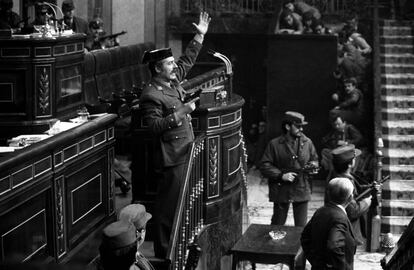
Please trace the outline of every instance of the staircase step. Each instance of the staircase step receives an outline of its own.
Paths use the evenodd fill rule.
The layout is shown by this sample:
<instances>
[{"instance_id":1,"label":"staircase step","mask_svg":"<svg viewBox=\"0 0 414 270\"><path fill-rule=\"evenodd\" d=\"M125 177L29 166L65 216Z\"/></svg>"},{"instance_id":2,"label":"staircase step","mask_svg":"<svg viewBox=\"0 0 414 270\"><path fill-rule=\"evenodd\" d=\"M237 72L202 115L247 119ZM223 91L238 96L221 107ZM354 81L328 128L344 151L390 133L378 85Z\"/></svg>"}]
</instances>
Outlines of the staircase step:
<instances>
[{"instance_id":1,"label":"staircase step","mask_svg":"<svg viewBox=\"0 0 414 270\"><path fill-rule=\"evenodd\" d=\"M386 84L381 86L382 91L382 95L400 95L404 96L406 95L410 95L414 94L414 85L406 84L408 85L398 85L390 84Z\"/></svg>"},{"instance_id":2,"label":"staircase step","mask_svg":"<svg viewBox=\"0 0 414 270\"><path fill-rule=\"evenodd\" d=\"M397 120L414 120L414 108L382 108L381 113L382 111L382 119L385 120L392 120L390 121Z\"/></svg>"},{"instance_id":3,"label":"staircase step","mask_svg":"<svg viewBox=\"0 0 414 270\"><path fill-rule=\"evenodd\" d=\"M414 95L409 95L411 96L382 96L381 99L381 103L383 108L414 108Z\"/></svg>"},{"instance_id":4,"label":"staircase step","mask_svg":"<svg viewBox=\"0 0 414 270\"><path fill-rule=\"evenodd\" d=\"M410 35L403 36L399 35L382 35L384 36L380 36L380 44L389 44L408 45L412 45L414 42L414 36Z\"/></svg>"},{"instance_id":5,"label":"staircase step","mask_svg":"<svg viewBox=\"0 0 414 270\"><path fill-rule=\"evenodd\" d=\"M384 74L393 74L397 73L406 74L414 74L414 63L410 64L381 64L381 72Z\"/></svg>"},{"instance_id":6,"label":"staircase step","mask_svg":"<svg viewBox=\"0 0 414 270\"><path fill-rule=\"evenodd\" d=\"M414 121L406 121L408 120L402 121L388 121L384 120L383 122L382 120L382 130L383 134L396 135L409 135L414 134Z\"/></svg>"},{"instance_id":7,"label":"staircase step","mask_svg":"<svg viewBox=\"0 0 414 270\"><path fill-rule=\"evenodd\" d=\"M414 167L414 150L408 149L390 149L386 148L384 149L383 150L383 160L382 160L384 164L393 165L413 165Z\"/></svg>"},{"instance_id":8,"label":"staircase step","mask_svg":"<svg viewBox=\"0 0 414 270\"><path fill-rule=\"evenodd\" d=\"M390 175L391 179L400 179L409 180L414 179L414 165L394 165L384 164L383 167L383 171L385 175Z\"/></svg>"},{"instance_id":9,"label":"staircase step","mask_svg":"<svg viewBox=\"0 0 414 270\"><path fill-rule=\"evenodd\" d=\"M411 35L413 34L413 30L411 26L382 26L380 29L380 34L385 36L402 35Z\"/></svg>"},{"instance_id":10,"label":"staircase step","mask_svg":"<svg viewBox=\"0 0 414 270\"><path fill-rule=\"evenodd\" d=\"M381 54L381 60L380 58L381 63L390 64L413 64L414 62L414 55L412 54L395 54L387 53L385 54Z\"/></svg>"},{"instance_id":11,"label":"staircase step","mask_svg":"<svg viewBox=\"0 0 414 270\"><path fill-rule=\"evenodd\" d=\"M382 136L384 143L384 147L393 149L397 148L408 149L414 149L414 135L392 135L386 134Z\"/></svg>"},{"instance_id":12,"label":"staircase step","mask_svg":"<svg viewBox=\"0 0 414 270\"><path fill-rule=\"evenodd\" d=\"M403 85L410 84L414 84L414 74L406 73L394 73L392 74L382 74L381 77L381 83L386 84L390 84L399 85L397 84Z\"/></svg>"},{"instance_id":13,"label":"staircase step","mask_svg":"<svg viewBox=\"0 0 414 270\"><path fill-rule=\"evenodd\" d=\"M387 200L414 200L414 180L396 180L392 179L392 180L385 182L382 187L381 191L381 195L382 199ZM412 202L410 203L414 206Z\"/></svg>"},{"instance_id":14,"label":"staircase step","mask_svg":"<svg viewBox=\"0 0 414 270\"><path fill-rule=\"evenodd\" d=\"M381 26L389 26L393 27L397 26L398 27L411 26L414 24L410 21L398 20L381 20L380 23Z\"/></svg>"},{"instance_id":15,"label":"staircase step","mask_svg":"<svg viewBox=\"0 0 414 270\"><path fill-rule=\"evenodd\" d=\"M382 112L383 120L389 120L393 121L395 120L399 121L410 120L414 120L414 108L397 108L393 107L395 108L382 108Z\"/></svg>"},{"instance_id":16,"label":"staircase step","mask_svg":"<svg viewBox=\"0 0 414 270\"><path fill-rule=\"evenodd\" d=\"M387 216L414 216L414 204L412 201L408 200L382 200L382 205L381 214Z\"/></svg>"},{"instance_id":17,"label":"staircase step","mask_svg":"<svg viewBox=\"0 0 414 270\"><path fill-rule=\"evenodd\" d=\"M396 234L402 234L407 227L413 217L411 216L386 216L382 215L381 218L381 232L385 233L387 232L391 232L395 235Z\"/></svg>"}]
</instances>

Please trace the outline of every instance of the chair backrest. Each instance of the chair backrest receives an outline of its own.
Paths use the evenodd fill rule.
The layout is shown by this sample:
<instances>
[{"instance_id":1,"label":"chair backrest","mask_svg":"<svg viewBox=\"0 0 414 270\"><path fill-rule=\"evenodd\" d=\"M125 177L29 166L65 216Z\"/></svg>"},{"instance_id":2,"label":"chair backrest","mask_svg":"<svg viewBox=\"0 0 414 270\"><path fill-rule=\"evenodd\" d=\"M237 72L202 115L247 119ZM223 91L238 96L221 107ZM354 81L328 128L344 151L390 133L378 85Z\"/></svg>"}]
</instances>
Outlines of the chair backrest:
<instances>
[{"instance_id":1,"label":"chair backrest","mask_svg":"<svg viewBox=\"0 0 414 270\"><path fill-rule=\"evenodd\" d=\"M125 90L129 91L133 90L133 76L131 66L133 62L133 58L131 54L130 46L121 46L120 49L120 68L121 78L122 84Z\"/></svg>"},{"instance_id":2,"label":"chair backrest","mask_svg":"<svg viewBox=\"0 0 414 270\"><path fill-rule=\"evenodd\" d=\"M95 58L95 65L96 69L95 76L97 88L100 97L104 99L112 99L112 94L115 87L113 86L110 73L112 64L111 58L111 54L109 50L103 49L105 50L96 50L91 52Z\"/></svg>"},{"instance_id":3,"label":"chair backrest","mask_svg":"<svg viewBox=\"0 0 414 270\"><path fill-rule=\"evenodd\" d=\"M95 77L95 60L94 56L91 52L87 52L86 54L85 52L84 63L84 79L83 92L86 104L99 104L99 95L97 89Z\"/></svg>"},{"instance_id":4,"label":"chair backrest","mask_svg":"<svg viewBox=\"0 0 414 270\"><path fill-rule=\"evenodd\" d=\"M108 50L111 56L111 65L109 71L113 87L113 93L118 94L120 95L125 88L125 87L122 83L121 71L120 70L122 58L121 57L121 50L119 46L115 47L113 47L109 49Z\"/></svg>"}]
</instances>

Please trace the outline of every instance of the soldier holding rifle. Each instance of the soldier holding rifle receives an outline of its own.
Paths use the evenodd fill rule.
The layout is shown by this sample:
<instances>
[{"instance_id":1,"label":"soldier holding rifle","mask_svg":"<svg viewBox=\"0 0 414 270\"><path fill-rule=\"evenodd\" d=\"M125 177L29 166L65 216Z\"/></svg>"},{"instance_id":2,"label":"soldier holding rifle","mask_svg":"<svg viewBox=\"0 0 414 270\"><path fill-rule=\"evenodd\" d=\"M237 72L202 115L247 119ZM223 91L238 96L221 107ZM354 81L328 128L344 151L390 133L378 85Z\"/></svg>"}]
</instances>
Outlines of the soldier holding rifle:
<instances>
[{"instance_id":1,"label":"soldier holding rifle","mask_svg":"<svg viewBox=\"0 0 414 270\"><path fill-rule=\"evenodd\" d=\"M341 146L332 150L332 163L335 173L335 177L340 177L350 179L355 188L354 189L353 198L346 208L347 215L353 226L356 241L358 245L362 245L364 243L366 232L365 228L366 226L366 220L365 215L368 211L372 202L372 195L367 192L365 196L360 196L367 187L373 186L369 182L357 177L356 175L351 172L353 167L355 166L355 158L361 154L360 150L355 148L354 144L348 144L350 145ZM379 184L374 186L374 189L378 190L380 188ZM328 201L329 197L324 200Z\"/></svg>"},{"instance_id":2,"label":"soldier holding rifle","mask_svg":"<svg viewBox=\"0 0 414 270\"><path fill-rule=\"evenodd\" d=\"M263 175L268 178L269 184L269 200L274 203L273 214L271 224L278 225L284 225L286 221L290 202L293 206L293 210L295 226L305 226L307 220L308 202L311 198L311 186L309 173L307 173L309 167L314 168L318 168L318 156L312 141L308 137L303 134L303 126L307 124L303 115L297 112L289 111L285 113L282 123L283 134L280 136L270 141L262 157L260 170Z\"/></svg>"}]
</instances>

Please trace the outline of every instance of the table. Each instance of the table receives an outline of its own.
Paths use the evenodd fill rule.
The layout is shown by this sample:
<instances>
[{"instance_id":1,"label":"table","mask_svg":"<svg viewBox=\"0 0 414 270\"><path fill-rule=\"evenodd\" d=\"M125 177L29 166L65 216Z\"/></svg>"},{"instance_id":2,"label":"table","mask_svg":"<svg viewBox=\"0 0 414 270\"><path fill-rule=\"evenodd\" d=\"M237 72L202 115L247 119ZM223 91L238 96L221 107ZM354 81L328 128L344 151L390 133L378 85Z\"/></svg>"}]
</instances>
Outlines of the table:
<instances>
[{"instance_id":1,"label":"table","mask_svg":"<svg viewBox=\"0 0 414 270\"><path fill-rule=\"evenodd\" d=\"M275 225L251 224L246 231L231 250L233 257L232 269L235 270L239 261L247 260L251 262L255 270L255 263L272 264L282 263L288 265L290 270L300 267L304 268L305 264L300 242L300 238L303 228L299 227ZM286 231L286 236L279 240L273 240L268 233L273 230L277 230Z\"/></svg>"}]
</instances>

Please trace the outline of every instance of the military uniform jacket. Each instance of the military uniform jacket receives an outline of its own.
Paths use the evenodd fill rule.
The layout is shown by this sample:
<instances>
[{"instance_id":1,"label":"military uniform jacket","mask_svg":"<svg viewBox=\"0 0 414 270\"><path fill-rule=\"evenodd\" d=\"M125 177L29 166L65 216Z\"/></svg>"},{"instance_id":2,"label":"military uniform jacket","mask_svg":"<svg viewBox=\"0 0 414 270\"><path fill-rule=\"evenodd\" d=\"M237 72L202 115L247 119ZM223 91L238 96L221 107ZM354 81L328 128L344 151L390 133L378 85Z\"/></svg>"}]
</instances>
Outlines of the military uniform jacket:
<instances>
[{"instance_id":1,"label":"military uniform jacket","mask_svg":"<svg viewBox=\"0 0 414 270\"><path fill-rule=\"evenodd\" d=\"M183 56L181 56L177 62L178 70L176 74L178 81L170 83L170 87L154 78L152 78L151 82L145 87L140 98L140 104L143 111L144 122L148 125L149 130L156 136L160 144L160 151L163 167L175 166L184 163L186 158L186 153L194 138L193 130L191 124L191 119L189 115L180 121L176 118L175 110L182 106L185 95L185 90L179 85L194 64L202 45L193 39L187 47Z\"/></svg>"},{"instance_id":2,"label":"military uniform jacket","mask_svg":"<svg viewBox=\"0 0 414 270\"><path fill-rule=\"evenodd\" d=\"M303 166L310 161L318 162L318 156L315 148L311 140L303 134L299 139L299 148L297 152L290 147L288 139L285 134L270 141L263 155L261 162L260 170L263 175L269 179L269 200L273 202L278 202L282 203L291 202L302 202L310 200L311 189L308 177L302 171ZM295 172L299 174L293 182L286 182L281 179L283 174L289 172Z\"/></svg>"},{"instance_id":3,"label":"military uniform jacket","mask_svg":"<svg viewBox=\"0 0 414 270\"><path fill-rule=\"evenodd\" d=\"M313 269L323 270L327 269L344 270L353 270L354 255L356 251L356 244L353 231L352 226L345 212L339 206L329 203L318 209L310 220L306 225L302 233L301 240L302 247L306 258L310 263Z\"/></svg>"}]
</instances>

